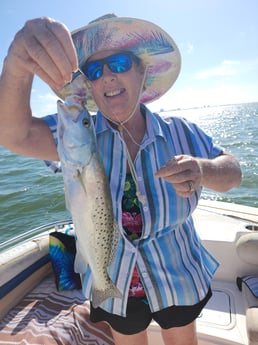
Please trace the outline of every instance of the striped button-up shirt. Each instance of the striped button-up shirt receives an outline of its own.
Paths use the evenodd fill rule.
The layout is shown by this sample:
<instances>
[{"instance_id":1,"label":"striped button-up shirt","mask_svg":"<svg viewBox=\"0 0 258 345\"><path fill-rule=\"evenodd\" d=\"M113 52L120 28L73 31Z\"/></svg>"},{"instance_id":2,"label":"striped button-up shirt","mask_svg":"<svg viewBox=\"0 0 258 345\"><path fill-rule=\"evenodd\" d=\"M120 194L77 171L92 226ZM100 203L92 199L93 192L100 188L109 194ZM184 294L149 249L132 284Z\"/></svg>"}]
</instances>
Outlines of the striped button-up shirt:
<instances>
[{"instance_id":1,"label":"striped button-up shirt","mask_svg":"<svg viewBox=\"0 0 258 345\"><path fill-rule=\"evenodd\" d=\"M110 298L103 302L100 307L107 311L118 315L125 316L128 296L128 292L134 268L136 264L152 312L174 305L192 305L198 303L207 293L212 277L218 266L217 262L203 246L196 232L191 215L197 205L201 190L201 186L188 198L184 198L177 195L172 185L161 178L157 178L153 175L174 156L182 154L211 159L221 154L222 148L214 145L212 139L207 135L196 125L184 119L175 117L165 118L150 112L144 105L142 107L145 112L147 129L134 162L137 179L138 190L144 198L140 205L143 224L141 239L130 241L123 230L122 223L122 202L127 166L127 157L125 143L122 139L119 132L113 128L100 112L94 117L98 145L101 156L110 185L114 214L120 230L120 236L116 252L113 259L108 268L108 272L113 282L123 294L123 298ZM92 273L88 266L83 279L83 293L87 299L91 299L92 285ZM57 115L50 115L44 119L51 129L56 141L56 129Z\"/></svg>"}]
</instances>

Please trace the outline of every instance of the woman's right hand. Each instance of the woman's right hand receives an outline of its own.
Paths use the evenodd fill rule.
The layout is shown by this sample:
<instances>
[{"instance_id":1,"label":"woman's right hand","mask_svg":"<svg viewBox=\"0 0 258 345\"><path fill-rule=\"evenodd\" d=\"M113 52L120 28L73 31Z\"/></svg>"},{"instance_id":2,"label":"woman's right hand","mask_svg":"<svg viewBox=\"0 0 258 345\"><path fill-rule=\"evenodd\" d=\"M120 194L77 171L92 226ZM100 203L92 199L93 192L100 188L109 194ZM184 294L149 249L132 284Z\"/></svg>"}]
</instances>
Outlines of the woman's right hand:
<instances>
[{"instance_id":1,"label":"woman's right hand","mask_svg":"<svg viewBox=\"0 0 258 345\"><path fill-rule=\"evenodd\" d=\"M52 88L58 90L71 80L72 73L78 69L78 65L76 51L72 41L71 34L64 24L47 17L43 17L27 21L22 29L16 35L9 49L4 65L5 72L10 76L23 79L31 76L35 74L43 80Z\"/></svg>"}]
</instances>

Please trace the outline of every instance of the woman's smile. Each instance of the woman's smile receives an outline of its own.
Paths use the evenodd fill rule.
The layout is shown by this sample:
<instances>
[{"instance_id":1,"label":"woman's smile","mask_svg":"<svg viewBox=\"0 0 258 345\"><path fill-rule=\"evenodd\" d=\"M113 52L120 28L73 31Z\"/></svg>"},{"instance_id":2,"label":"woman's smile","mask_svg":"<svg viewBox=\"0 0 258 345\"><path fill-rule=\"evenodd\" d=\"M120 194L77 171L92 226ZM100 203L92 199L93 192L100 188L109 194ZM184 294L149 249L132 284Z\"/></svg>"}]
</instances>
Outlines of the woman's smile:
<instances>
[{"instance_id":1,"label":"woman's smile","mask_svg":"<svg viewBox=\"0 0 258 345\"><path fill-rule=\"evenodd\" d=\"M112 91L105 92L104 95L106 97L114 97L120 95L125 92L125 88L122 88Z\"/></svg>"}]
</instances>

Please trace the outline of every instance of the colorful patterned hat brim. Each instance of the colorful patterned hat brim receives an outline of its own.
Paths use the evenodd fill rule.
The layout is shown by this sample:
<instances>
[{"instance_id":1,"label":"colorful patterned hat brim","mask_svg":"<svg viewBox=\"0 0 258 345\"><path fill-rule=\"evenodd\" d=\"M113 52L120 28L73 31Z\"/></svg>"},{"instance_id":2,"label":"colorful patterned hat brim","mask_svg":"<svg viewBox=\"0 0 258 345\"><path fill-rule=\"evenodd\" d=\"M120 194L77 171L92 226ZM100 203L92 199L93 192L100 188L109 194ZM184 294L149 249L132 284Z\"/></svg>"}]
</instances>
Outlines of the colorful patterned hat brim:
<instances>
[{"instance_id":1,"label":"colorful patterned hat brim","mask_svg":"<svg viewBox=\"0 0 258 345\"><path fill-rule=\"evenodd\" d=\"M179 51L175 43L172 39L166 32L156 25L148 21L132 18L120 18L110 14L107 19L97 20L84 27L72 32L72 37L78 54L79 67L81 67L90 56L101 51L114 49L119 50L127 50L132 52L140 58L147 67L145 87L140 99L141 103L147 103L158 99L171 87L177 78L180 70L181 60ZM96 111L97 107L87 87L87 80L85 76L78 72L74 76L73 81L62 89L58 94L63 99L70 94L75 92L86 96L87 108L91 111Z\"/></svg>"}]
</instances>

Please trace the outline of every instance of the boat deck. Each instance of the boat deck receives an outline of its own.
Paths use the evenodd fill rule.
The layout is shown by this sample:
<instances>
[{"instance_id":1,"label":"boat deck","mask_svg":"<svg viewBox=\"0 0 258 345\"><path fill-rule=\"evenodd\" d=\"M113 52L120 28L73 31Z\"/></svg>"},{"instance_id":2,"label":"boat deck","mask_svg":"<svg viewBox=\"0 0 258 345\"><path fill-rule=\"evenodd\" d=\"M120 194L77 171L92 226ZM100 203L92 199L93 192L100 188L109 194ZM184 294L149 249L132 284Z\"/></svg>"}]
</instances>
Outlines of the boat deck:
<instances>
[{"instance_id":1,"label":"boat deck","mask_svg":"<svg viewBox=\"0 0 258 345\"><path fill-rule=\"evenodd\" d=\"M106 324L100 323L95 326L90 323L89 318L89 303L85 302L80 290L58 292L55 286L54 277L51 275L46 278L0 321L0 344L6 345L7 343L16 344L21 344L22 339L26 338L29 344L72 344L65 339L77 339L78 344L91 344L84 341L89 341L95 339L93 344L113 345L111 334ZM242 300L241 293L235 284L218 281L214 281L212 286L213 296L204 309L197 321L197 326L199 345L238 345L248 344L245 323L245 309ZM153 321L149 328L149 339L150 345L163 345L160 331L158 325ZM60 343L56 340L59 339Z\"/></svg>"},{"instance_id":2,"label":"boat deck","mask_svg":"<svg viewBox=\"0 0 258 345\"><path fill-rule=\"evenodd\" d=\"M236 283L236 278L251 275L258 277L257 247L258 243L258 219L257 208L242 207L240 213L237 207L223 203L203 202L199 206L194 215L197 230L205 246L216 258L221 264L216 273L212 285L213 296L210 300L197 320L197 326L199 345L258 345L258 297L255 301L256 312L254 322L254 335L257 340L252 341L248 340L246 326L246 298L239 290ZM0 344L4 345L8 344L21 345L26 338L26 344L70 345L77 344L114 345L110 331L106 323L91 324L89 320L89 302L84 300L80 290L63 291L57 292L51 268L51 263L48 261L12 290L0 301L0 312L3 317L0 321ZM16 247L6 251L0 257L0 286L4 287L17 274L26 267L30 269L34 264L35 260L46 257L48 250L48 233L29 242L19 243ZM253 234L254 249L251 263L240 257L238 251L238 240ZM149 328L149 345L163 345L159 328L156 323L152 322ZM16 303L16 298L21 297L21 290L25 297Z\"/></svg>"},{"instance_id":3,"label":"boat deck","mask_svg":"<svg viewBox=\"0 0 258 345\"><path fill-rule=\"evenodd\" d=\"M213 295L211 300L209 301L202 314L197 321L197 328L199 336L199 345L218 344L248 344L245 321L245 309L241 293L237 288L236 284L214 281L212 285Z\"/></svg>"},{"instance_id":4,"label":"boat deck","mask_svg":"<svg viewBox=\"0 0 258 345\"><path fill-rule=\"evenodd\" d=\"M210 300L197 320L198 345L248 345L248 339L246 331L245 318L245 308L241 293L237 288L236 284L213 280L212 289L213 294ZM154 322L150 325L149 334L149 339L150 345L163 345L163 343L158 325Z\"/></svg>"}]
</instances>

